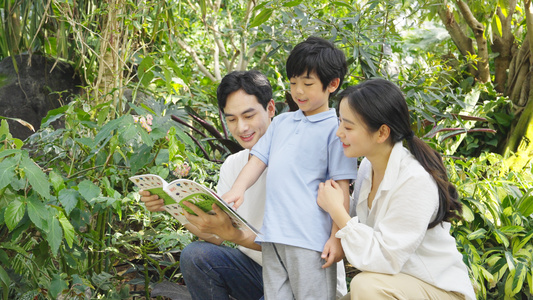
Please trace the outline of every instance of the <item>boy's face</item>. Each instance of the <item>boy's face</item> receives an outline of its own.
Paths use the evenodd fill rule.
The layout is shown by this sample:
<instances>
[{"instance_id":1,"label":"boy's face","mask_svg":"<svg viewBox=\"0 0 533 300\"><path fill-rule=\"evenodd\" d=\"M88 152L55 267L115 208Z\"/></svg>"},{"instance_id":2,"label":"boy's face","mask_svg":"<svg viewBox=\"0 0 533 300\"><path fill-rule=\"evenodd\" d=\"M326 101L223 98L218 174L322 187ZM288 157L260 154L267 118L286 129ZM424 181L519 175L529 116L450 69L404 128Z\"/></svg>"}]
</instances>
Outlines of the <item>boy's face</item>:
<instances>
[{"instance_id":1,"label":"boy's face","mask_svg":"<svg viewBox=\"0 0 533 300\"><path fill-rule=\"evenodd\" d=\"M227 98L224 110L226 123L230 132L242 147L247 149L251 149L259 139L266 131L271 122L271 119L275 113L274 101L272 99L268 104L266 109L260 104L255 96L247 94L244 90L241 89L230 94Z\"/></svg>"},{"instance_id":2,"label":"boy's face","mask_svg":"<svg viewBox=\"0 0 533 300\"><path fill-rule=\"evenodd\" d=\"M327 111L329 108L329 95L337 89L339 82L339 78L333 79L325 90L317 74L313 71L308 76L306 71L301 75L290 78L291 94L292 98L305 115L308 116Z\"/></svg>"}]
</instances>

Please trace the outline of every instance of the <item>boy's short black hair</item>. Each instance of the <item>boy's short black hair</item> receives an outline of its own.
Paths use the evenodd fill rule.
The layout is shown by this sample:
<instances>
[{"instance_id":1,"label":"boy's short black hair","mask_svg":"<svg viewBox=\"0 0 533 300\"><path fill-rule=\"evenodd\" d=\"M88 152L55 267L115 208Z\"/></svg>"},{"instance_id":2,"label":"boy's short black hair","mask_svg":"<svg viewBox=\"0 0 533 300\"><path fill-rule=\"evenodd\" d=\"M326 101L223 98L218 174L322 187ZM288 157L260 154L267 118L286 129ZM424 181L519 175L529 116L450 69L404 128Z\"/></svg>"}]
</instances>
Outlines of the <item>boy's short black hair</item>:
<instances>
[{"instance_id":1,"label":"boy's short black hair","mask_svg":"<svg viewBox=\"0 0 533 300\"><path fill-rule=\"evenodd\" d=\"M340 78L339 88L329 96L335 95L343 83L347 70L347 65L344 53L330 42L322 38L312 36L305 41L300 43L294 47L289 56L286 63L286 71L288 79L306 74L307 75L314 71L318 76L325 90L332 80L336 78Z\"/></svg>"},{"instance_id":2,"label":"boy's short black hair","mask_svg":"<svg viewBox=\"0 0 533 300\"><path fill-rule=\"evenodd\" d=\"M218 105L222 112L224 112L224 108L226 104L227 98L230 94L241 89L249 95L254 95L262 106L266 109L269 102L272 98L272 88L268 79L265 75L258 71L254 70L248 71L234 71L226 75L221 81L217 89L217 97Z\"/></svg>"}]
</instances>

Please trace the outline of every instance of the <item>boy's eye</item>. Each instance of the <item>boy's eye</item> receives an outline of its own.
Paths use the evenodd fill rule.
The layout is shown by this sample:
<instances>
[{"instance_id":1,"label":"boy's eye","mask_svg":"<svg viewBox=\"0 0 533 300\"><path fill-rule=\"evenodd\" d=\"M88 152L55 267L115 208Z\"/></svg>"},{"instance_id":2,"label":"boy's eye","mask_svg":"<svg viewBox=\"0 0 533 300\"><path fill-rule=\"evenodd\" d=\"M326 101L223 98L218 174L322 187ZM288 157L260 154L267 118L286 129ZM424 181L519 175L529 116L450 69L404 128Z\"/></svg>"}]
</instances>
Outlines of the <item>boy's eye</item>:
<instances>
[{"instance_id":1,"label":"boy's eye","mask_svg":"<svg viewBox=\"0 0 533 300\"><path fill-rule=\"evenodd\" d=\"M233 118L229 119L226 119L226 122L230 123L235 121L235 119Z\"/></svg>"},{"instance_id":2,"label":"boy's eye","mask_svg":"<svg viewBox=\"0 0 533 300\"><path fill-rule=\"evenodd\" d=\"M314 84L312 83L306 83L303 85L307 86L311 86Z\"/></svg>"},{"instance_id":3,"label":"boy's eye","mask_svg":"<svg viewBox=\"0 0 533 300\"><path fill-rule=\"evenodd\" d=\"M245 119L250 119L254 117L256 115L253 114L251 115L247 115L246 114Z\"/></svg>"}]
</instances>

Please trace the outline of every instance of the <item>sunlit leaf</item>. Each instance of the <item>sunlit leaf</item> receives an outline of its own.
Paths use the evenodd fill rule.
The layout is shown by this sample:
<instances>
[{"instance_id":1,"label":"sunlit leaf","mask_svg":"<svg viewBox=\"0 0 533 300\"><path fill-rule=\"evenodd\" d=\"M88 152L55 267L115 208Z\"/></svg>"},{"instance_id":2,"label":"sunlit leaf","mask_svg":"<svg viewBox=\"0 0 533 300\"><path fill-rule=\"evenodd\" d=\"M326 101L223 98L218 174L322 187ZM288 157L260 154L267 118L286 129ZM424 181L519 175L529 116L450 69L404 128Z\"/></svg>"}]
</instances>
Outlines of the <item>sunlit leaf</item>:
<instances>
[{"instance_id":1,"label":"sunlit leaf","mask_svg":"<svg viewBox=\"0 0 533 300\"><path fill-rule=\"evenodd\" d=\"M72 225L62 212L58 212L58 219L62 227L65 239L69 247L72 247L74 239L75 239L75 231Z\"/></svg>"},{"instance_id":2,"label":"sunlit leaf","mask_svg":"<svg viewBox=\"0 0 533 300\"><path fill-rule=\"evenodd\" d=\"M273 13L273 9L269 8L267 8L263 10L257 15L256 15L252 22L250 23L249 27L252 27L250 28L256 27L262 24L268 20L272 14Z\"/></svg>"}]
</instances>

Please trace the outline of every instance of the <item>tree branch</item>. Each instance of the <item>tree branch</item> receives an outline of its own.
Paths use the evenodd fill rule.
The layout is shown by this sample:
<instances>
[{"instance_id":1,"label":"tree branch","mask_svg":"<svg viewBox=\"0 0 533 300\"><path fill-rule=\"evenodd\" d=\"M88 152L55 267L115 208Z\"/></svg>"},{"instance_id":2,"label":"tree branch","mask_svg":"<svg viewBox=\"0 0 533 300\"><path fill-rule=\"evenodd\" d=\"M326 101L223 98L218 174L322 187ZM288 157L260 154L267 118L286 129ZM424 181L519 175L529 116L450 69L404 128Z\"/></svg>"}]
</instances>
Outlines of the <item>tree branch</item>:
<instances>
[{"instance_id":1,"label":"tree branch","mask_svg":"<svg viewBox=\"0 0 533 300\"><path fill-rule=\"evenodd\" d=\"M476 77L483 83L490 82L489 58L487 42L484 36L485 29L483 24L481 23L475 18L467 4L461 0L456 0L458 7L466 22L472 30L476 39L477 46L478 50L478 55L480 58L477 63L478 73Z\"/></svg>"},{"instance_id":2,"label":"tree branch","mask_svg":"<svg viewBox=\"0 0 533 300\"><path fill-rule=\"evenodd\" d=\"M214 82L218 81L217 80L216 77L212 75L199 58L196 52L189 45L179 38L176 38L177 40L178 45L184 50L190 54L194 61L195 61L201 72Z\"/></svg>"},{"instance_id":3,"label":"tree branch","mask_svg":"<svg viewBox=\"0 0 533 300\"><path fill-rule=\"evenodd\" d=\"M473 41L467 37L456 21L452 11L451 11L446 2L442 4L438 11L439 16L445 27L447 31L450 35L454 43L460 52L463 56L467 56L475 53L473 46ZM475 74L475 69L473 66L469 65L468 69L471 74Z\"/></svg>"},{"instance_id":4,"label":"tree branch","mask_svg":"<svg viewBox=\"0 0 533 300\"><path fill-rule=\"evenodd\" d=\"M495 89L499 92L503 93L505 91L508 75L507 71L510 65L516 45L515 44L515 39L511 29L511 24L516 5L516 0L509 0L508 13L507 17L504 15L500 6L497 7L496 12L496 17L500 20L502 31L500 36L498 31L494 30L492 36L493 41L491 48L493 53L499 53L499 56L495 58Z\"/></svg>"}]
</instances>

